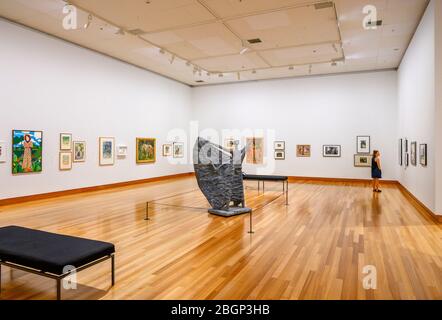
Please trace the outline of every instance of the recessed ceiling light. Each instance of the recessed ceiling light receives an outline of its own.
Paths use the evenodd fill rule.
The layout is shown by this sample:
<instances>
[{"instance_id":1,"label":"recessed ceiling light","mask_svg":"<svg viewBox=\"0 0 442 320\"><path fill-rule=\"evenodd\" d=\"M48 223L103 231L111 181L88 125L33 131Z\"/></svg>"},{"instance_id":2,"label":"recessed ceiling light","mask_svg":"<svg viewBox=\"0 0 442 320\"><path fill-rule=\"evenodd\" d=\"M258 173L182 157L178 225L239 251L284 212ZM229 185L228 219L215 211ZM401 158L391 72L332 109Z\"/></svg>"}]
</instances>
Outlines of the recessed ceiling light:
<instances>
[{"instance_id":1,"label":"recessed ceiling light","mask_svg":"<svg viewBox=\"0 0 442 320\"><path fill-rule=\"evenodd\" d=\"M173 54L171 58L170 62L172 65L175 60L176 56Z\"/></svg>"}]
</instances>

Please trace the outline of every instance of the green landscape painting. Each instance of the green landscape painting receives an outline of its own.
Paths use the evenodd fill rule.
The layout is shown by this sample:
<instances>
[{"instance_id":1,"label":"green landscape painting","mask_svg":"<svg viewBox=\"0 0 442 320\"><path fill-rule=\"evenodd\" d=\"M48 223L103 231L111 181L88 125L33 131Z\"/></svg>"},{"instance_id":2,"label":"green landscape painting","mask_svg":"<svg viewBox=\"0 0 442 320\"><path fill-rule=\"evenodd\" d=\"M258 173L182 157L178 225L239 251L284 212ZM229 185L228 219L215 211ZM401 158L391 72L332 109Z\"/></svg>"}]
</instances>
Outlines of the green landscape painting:
<instances>
[{"instance_id":1,"label":"green landscape painting","mask_svg":"<svg viewBox=\"0 0 442 320\"><path fill-rule=\"evenodd\" d=\"M12 137L12 174L33 173L37 173L42 171L42 162L43 140L43 132L39 131L33 131L13 130Z\"/></svg>"}]
</instances>

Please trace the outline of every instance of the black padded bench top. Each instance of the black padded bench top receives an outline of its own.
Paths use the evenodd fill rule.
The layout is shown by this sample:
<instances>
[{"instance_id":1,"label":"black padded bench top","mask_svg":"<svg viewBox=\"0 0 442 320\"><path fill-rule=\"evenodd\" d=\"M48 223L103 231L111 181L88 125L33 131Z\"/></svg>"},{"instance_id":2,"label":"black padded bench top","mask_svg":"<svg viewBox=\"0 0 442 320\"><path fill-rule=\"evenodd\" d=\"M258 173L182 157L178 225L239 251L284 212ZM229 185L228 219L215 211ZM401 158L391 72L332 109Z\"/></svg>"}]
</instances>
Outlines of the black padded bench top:
<instances>
[{"instance_id":1,"label":"black padded bench top","mask_svg":"<svg viewBox=\"0 0 442 320\"><path fill-rule=\"evenodd\" d=\"M48 273L59 275L63 274L63 268L69 265L78 268L104 257L112 255L115 251L114 245L110 243L57 234L15 226L9 226L0 228L0 260L6 262L12 263L39 270Z\"/></svg>"},{"instance_id":2,"label":"black padded bench top","mask_svg":"<svg viewBox=\"0 0 442 320\"><path fill-rule=\"evenodd\" d=\"M243 174L243 178L244 180L271 181L287 181L289 177L285 176L267 175L255 175Z\"/></svg>"}]
</instances>

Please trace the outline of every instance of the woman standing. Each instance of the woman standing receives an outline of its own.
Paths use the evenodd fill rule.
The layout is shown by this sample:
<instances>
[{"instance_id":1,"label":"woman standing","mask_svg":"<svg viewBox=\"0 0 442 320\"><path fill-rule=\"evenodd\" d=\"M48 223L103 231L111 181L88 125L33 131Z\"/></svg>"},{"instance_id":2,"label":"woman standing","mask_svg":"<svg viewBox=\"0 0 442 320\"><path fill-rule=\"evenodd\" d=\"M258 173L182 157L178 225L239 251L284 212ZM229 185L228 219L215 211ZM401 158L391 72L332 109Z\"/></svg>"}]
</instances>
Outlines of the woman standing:
<instances>
[{"instance_id":1,"label":"woman standing","mask_svg":"<svg viewBox=\"0 0 442 320\"><path fill-rule=\"evenodd\" d=\"M24 172L31 172L32 170L32 153L33 143L30 135L26 134L24 137L23 145L24 149L24 152L22 166Z\"/></svg>"},{"instance_id":2,"label":"woman standing","mask_svg":"<svg viewBox=\"0 0 442 320\"><path fill-rule=\"evenodd\" d=\"M381 165L380 158L380 152L376 149L373 153L372 163L371 167L372 171L373 185L373 192L379 192L377 193L383 192L379 189L380 185L379 179L383 178L382 177Z\"/></svg>"}]
</instances>

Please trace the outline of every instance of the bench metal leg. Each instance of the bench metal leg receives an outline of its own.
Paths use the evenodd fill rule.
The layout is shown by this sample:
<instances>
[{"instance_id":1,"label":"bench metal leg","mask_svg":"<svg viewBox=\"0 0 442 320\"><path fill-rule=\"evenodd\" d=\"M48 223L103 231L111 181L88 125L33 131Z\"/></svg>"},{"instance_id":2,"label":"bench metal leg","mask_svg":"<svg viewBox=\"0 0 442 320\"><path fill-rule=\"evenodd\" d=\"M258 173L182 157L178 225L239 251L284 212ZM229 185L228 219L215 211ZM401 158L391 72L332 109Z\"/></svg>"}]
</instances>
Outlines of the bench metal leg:
<instances>
[{"instance_id":1,"label":"bench metal leg","mask_svg":"<svg viewBox=\"0 0 442 320\"><path fill-rule=\"evenodd\" d=\"M285 191L286 197L286 206L288 206L288 195L289 197L288 191L289 185L287 180L286 185Z\"/></svg>"},{"instance_id":2,"label":"bench metal leg","mask_svg":"<svg viewBox=\"0 0 442 320\"><path fill-rule=\"evenodd\" d=\"M57 300L61 300L61 283L62 279L56 279L57 295Z\"/></svg>"},{"instance_id":3,"label":"bench metal leg","mask_svg":"<svg viewBox=\"0 0 442 320\"><path fill-rule=\"evenodd\" d=\"M0 296L1 294L1 282L2 276L1 278L2 274L1 276L2 269L2 265L0 263Z\"/></svg>"},{"instance_id":4,"label":"bench metal leg","mask_svg":"<svg viewBox=\"0 0 442 320\"><path fill-rule=\"evenodd\" d=\"M113 254L111 257L111 281L113 287L115 283L115 257Z\"/></svg>"},{"instance_id":5,"label":"bench metal leg","mask_svg":"<svg viewBox=\"0 0 442 320\"><path fill-rule=\"evenodd\" d=\"M260 182L258 179L258 195L260 191Z\"/></svg>"},{"instance_id":6,"label":"bench metal leg","mask_svg":"<svg viewBox=\"0 0 442 320\"><path fill-rule=\"evenodd\" d=\"M265 192L265 183L263 180L263 195Z\"/></svg>"}]
</instances>

